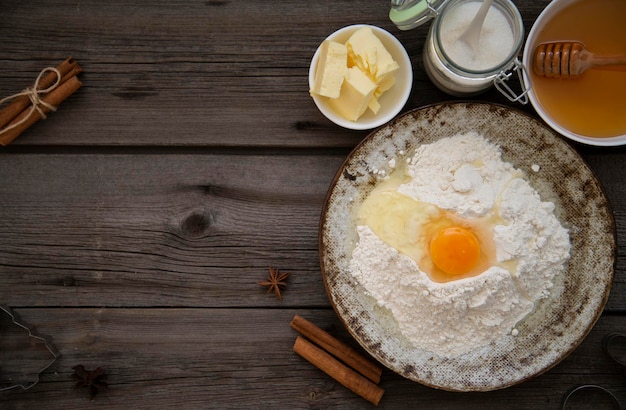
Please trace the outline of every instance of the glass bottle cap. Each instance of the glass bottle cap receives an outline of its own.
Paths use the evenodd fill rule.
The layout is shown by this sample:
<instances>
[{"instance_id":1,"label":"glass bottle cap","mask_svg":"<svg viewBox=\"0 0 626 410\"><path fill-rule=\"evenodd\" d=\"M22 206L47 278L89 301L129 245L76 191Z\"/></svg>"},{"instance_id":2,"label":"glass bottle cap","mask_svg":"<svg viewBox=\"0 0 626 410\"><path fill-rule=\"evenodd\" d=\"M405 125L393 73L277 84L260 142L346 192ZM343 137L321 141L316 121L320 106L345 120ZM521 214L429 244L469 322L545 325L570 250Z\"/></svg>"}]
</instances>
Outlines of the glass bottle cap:
<instances>
[{"instance_id":1,"label":"glass bottle cap","mask_svg":"<svg viewBox=\"0 0 626 410\"><path fill-rule=\"evenodd\" d=\"M391 7L389 15L390 20L401 30L409 30L417 27L437 16L440 9L448 0L391 0Z\"/></svg>"}]
</instances>

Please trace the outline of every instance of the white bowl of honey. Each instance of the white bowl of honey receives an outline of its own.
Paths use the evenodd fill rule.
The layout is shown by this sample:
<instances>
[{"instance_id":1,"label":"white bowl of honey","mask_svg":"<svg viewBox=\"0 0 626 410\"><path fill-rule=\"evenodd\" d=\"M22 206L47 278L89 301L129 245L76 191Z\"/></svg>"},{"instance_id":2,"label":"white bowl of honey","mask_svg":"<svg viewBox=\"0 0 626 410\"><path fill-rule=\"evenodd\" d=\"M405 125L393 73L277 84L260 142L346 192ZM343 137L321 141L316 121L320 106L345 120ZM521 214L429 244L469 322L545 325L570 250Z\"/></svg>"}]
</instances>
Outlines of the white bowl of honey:
<instances>
[{"instance_id":1,"label":"white bowl of honey","mask_svg":"<svg viewBox=\"0 0 626 410\"><path fill-rule=\"evenodd\" d=\"M626 14L626 3L622 0L554 0L544 10L535 22L528 36L523 55L523 60L525 68L524 81L529 89L529 100L541 118L551 127L565 137L584 144L600 146L626 145L626 65L595 67L575 76L549 76L538 74L533 68L537 47L543 43L554 42L582 42L587 50L599 55L613 55L626 54L626 27L623 23L623 18Z\"/></svg>"}]
</instances>

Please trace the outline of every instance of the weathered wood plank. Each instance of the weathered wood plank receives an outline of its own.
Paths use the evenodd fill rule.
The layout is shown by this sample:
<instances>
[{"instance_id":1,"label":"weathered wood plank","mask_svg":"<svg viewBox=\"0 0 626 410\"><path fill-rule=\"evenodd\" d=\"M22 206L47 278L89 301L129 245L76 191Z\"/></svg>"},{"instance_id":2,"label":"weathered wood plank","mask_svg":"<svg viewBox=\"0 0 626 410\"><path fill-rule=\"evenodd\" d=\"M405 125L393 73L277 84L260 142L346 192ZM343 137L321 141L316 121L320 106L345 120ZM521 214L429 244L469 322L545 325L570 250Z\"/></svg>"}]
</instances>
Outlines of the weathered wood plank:
<instances>
[{"instance_id":1,"label":"weathered wood plank","mask_svg":"<svg viewBox=\"0 0 626 410\"><path fill-rule=\"evenodd\" d=\"M285 297L284 304L326 304L317 261L317 223L326 190L343 156L274 155L265 156L209 155L72 155L71 160L65 155L48 155L41 159L31 155L9 155L0 164L5 180L20 183L0 186L0 229L3 233L0 259L5 275L1 294L8 303L73 306L88 305L125 306L176 305L231 306L243 303L261 304L274 303L255 285L265 274L268 265L295 272L289 290L299 294L297 300ZM613 309L624 309L623 298L614 297L609 305ZM624 284L623 269L621 265L616 288L618 295Z\"/></svg>"},{"instance_id":2,"label":"weathered wood plank","mask_svg":"<svg viewBox=\"0 0 626 410\"><path fill-rule=\"evenodd\" d=\"M309 155L284 153L264 155L210 154L113 154L109 155L65 154L46 155L18 154L5 155L0 163L0 173L6 182L0 186L0 266L3 276L0 292L0 301L18 306L258 306L277 305L277 301L257 286L271 266L294 273L281 306L327 306L317 255L318 221L327 189L345 155ZM620 258L615 286L608 306L609 310L626 310L624 262ZM626 237L623 223L617 225L619 238ZM626 216L620 207L617 211L619 223ZM611 185L611 194L619 193L623 188Z\"/></svg>"},{"instance_id":3,"label":"weathered wood plank","mask_svg":"<svg viewBox=\"0 0 626 410\"><path fill-rule=\"evenodd\" d=\"M62 355L49 371L45 372L39 385L27 392L16 391L3 396L3 408L75 408L85 405L96 408L172 408L182 404L187 408L369 408L368 403L347 390L292 352L293 343L297 334L288 324L296 313L308 318L357 349L357 343L349 337L331 310L196 309L44 309L19 309L21 316L43 333L50 335ZM608 331L626 332L626 323L618 317L604 317L575 352L546 374L508 389L481 394L448 393L428 388L402 378L387 369L383 373L381 385L386 390L380 408L419 408L442 409L459 407L477 409L483 407L521 409L536 408L539 402L546 408L557 408L563 393L576 384L595 383L611 389L622 400L626 400L626 389L620 367L611 363L601 350L600 341ZM110 388L90 402L85 391L75 391L70 379L71 367L83 363L89 370L101 365L108 371Z\"/></svg>"},{"instance_id":4,"label":"weathered wood plank","mask_svg":"<svg viewBox=\"0 0 626 410\"><path fill-rule=\"evenodd\" d=\"M315 49L328 34L345 25L357 23L376 24L391 31L403 42L412 58L415 78L412 94L405 110L451 99L433 86L426 76L421 59L428 26L406 32L399 31L388 18L389 3L385 2L324 1L320 2L284 1L277 7L263 1L188 2L172 7L167 1L148 1L133 5L127 2L69 1L49 2L34 0L3 5L0 17L0 37L4 39L0 57L0 96L9 95L29 86L42 68L74 54L86 71L82 76L85 86L46 121L31 128L13 145L181 145L326 147L331 146L352 147L368 133L342 129L329 122L318 111L308 94L308 66ZM530 2L521 9L529 23L546 1ZM507 103L495 90L477 98Z\"/></svg>"},{"instance_id":5,"label":"weathered wood plank","mask_svg":"<svg viewBox=\"0 0 626 410\"><path fill-rule=\"evenodd\" d=\"M327 305L317 258L317 228L324 195L343 156L270 155L266 156L208 155L86 155L6 156L0 163L0 172L8 183L0 185L0 263L3 279L0 289L0 299L9 305L112 306L196 305L201 306L277 305L276 300L256 283L266 278L269 265L293 273L289 288L297 297L283 299L283 305Z\"/></svg>"},{"instance_id":6,"label":"weathered wood plank","mask_svg":"<svg viewBox=\"0 0 626 410\"><path fill-rule=\"evenodd\" d=\"M265 1L230 2L190 2L172 7L170 2L157 1L141 3L87 1L79 4L69 1L50 6L36 2L6 6L0 18L0 37L5 39L0 55L2 63L0 94L10 94L28 85L40 69L59 58L74 55L85 68L85 87L43 126L36 126L15 144L56 144L89 145L99 144L164 145L317 145L336 145L335 127L322 118L308 95L307 70L316 46L326 35L345 24L370 20L369 16L379 16L378 23L386 20L387 3L374 2L356 7L347 1L310 4L306 2L283 2L279 8ZM338 130L352 146L364 134ZM50 36L60 25L64 27L63 36Z\"/></svg>"}]
</instances>

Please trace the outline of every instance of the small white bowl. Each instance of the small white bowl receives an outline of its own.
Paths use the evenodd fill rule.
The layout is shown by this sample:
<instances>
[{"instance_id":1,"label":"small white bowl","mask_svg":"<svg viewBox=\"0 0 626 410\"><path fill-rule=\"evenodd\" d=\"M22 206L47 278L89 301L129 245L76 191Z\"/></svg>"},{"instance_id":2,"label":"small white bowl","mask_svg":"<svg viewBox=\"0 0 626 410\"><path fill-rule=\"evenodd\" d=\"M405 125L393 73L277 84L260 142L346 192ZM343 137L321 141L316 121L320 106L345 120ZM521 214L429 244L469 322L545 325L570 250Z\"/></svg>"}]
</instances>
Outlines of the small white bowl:
<instances>
[{"instance_id":1,"label":"small white bowl","mask_svg":"<svg viewBox=\"0 0 626 410\"><path fill-rule=\"evenodd\" d=\"M541 105L532 88L532 84L528 72L524 71L524 80L526 87L530 89L529 94L529 99L532 105L540 117L553 129L565 137L584 144L598 146L613 146L626 145L626 134L613 137L590 137L573 132L565 128L554 120L546 110ZM549 20L563 9L572 3L568 0L554 0L545 8L534 23L527 37L523 54L523 64L527 71L532 69L532 60L536 39Z\"/></svg>"},{"instance_id":2,"label":"small white bowl","mask_svg":"<svg viewBox=\"0 0 626 410\"><path fill-rule=\"evenodd\" d=\"M409 97L411 91L413 75L411 61L405 49L398 39L390 33L383 29L375 26L369 26L401 68L395 73L395 85L383 94L379 100L381 106L377 114L373 114L369 109L356 121L349 121L338 114L328 105L328 98L312 94L312 98L320 111L330 120L334 123L345 128L357 130L363 130L375 128L384 124L391 120L401 111ZM338 30L326 38L344 44L357 29L368 25L351 25ZM319 46L312 59L309 71L309 90L313 85L317 65L319 58L320 50Z\"/></svg>"}]
</instances>

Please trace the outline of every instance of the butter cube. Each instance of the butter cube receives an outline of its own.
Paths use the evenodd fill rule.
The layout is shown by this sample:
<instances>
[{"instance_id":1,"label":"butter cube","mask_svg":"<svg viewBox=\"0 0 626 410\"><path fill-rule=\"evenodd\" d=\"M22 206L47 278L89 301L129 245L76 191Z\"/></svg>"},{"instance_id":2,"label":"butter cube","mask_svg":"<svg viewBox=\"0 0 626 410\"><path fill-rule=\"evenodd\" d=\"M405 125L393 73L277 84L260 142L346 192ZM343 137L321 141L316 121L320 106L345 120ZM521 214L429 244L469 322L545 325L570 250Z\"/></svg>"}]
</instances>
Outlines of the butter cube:
<instances>
[{"instance_id":1,"label":"butter cube","mask_svg":"<svg viewBox=\"0 0 626 410\"><path fill-rule=\"evenodd\" d=\"M379 83L377 83L378 87L376 92L379 96L385 92L392 88L395 83L395 77L392 75L387 75L386 77L382 79Z\"/></svg>"},{"instance_id":2,"label":"butter cube","mask_svg":"<svg viewBox=\"0 0 626 410\"><path fill-rule=\"evenodd\" d=\"M378 86L364 73L357 67L352 67L347 70L339 98L329 100L329 104L335 111L348 120L355 121L362 116L368 106L373 95Z\"/></svg>"},{"instance_id":3,"label":"butter cube","mask_svg":"<svg viewBox=\"0 0 626 410\"><path fill-rule=\"evenodd\" d=\"M395 79L393 75L387 75L377 87L368 105L369 109L375 114L377 114L380 108L380 104L378 100L382 95L385 92L391 88L395 83Z\"/></svg>"},{"instance_id":4,"label":"butter cube","mask_svg":"<svg viewBox=\"0 0 626 410\"><path fill-rule=\"evenodd\" d=\"M309 92L331 98L338 98L340 94L341 89L347 69L347 47L343 44L329 40L325 40L321 45L319 59L317 64L313 86Z\"/></svg>"},{"instance_id":5,"label":"butter cube","mask_svg":"<svg viewBox=\"0 0 626 410\"><path fill-rule=\"evenodd\" d=\"M377 36L375 35L370 27L362 27L352 34L346 43L348 50L348 66L355 65L368 74L375 83L379 83L385 80L385 78L399 70L399 66Z\"/></svg>"},{"instance_id":6,"label":"butter cube","mask_svg":"<svg viewBox=\"0 0 626 410\"><path fill-rule=\"evenodd\" d=\"M375 114L377 114L380 108L380 104L378 101L378 96L376 95L377 93L375 92L368 104L368 108Z\"/></svg>"}]
</instances>

